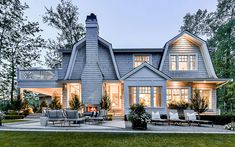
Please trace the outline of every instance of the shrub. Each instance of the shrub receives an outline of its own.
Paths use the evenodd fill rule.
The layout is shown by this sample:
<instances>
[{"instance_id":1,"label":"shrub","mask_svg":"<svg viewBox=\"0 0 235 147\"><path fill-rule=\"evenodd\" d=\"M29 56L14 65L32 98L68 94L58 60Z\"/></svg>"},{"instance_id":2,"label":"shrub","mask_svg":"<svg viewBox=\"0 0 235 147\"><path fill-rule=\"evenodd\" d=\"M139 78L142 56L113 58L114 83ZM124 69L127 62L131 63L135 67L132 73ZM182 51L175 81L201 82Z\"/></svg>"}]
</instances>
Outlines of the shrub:
<instances>
[{"instance_id":1,"label":"shrub","mask_svg":"<svg viewBox=\"0 0 235 147\"><path fill-rule=\"evenodd\" d=\"M43 107L48 107L48 105L45 100L43 100L40 105L40 112L41 112Z\"/></svg>"},{"instance_id":2,"label":"shrub","mask_svg":"<svg viewBox=\"0 0 235 147\"><path fill-rule=\"evenodd\" d=\"M6 115L5 114L4 119L23 119L24 117L24 115Z\"/></svg>"},{"instance_id":3,"label":"shrub","mask_svg":"<svg viewBox=\"0 0 235 147\"><path fill-rule=\"evenodd\" d=\"M79 110L81 107L81 105L79 97L76 95L70 100L69 104L71 108L71 109L75 110Z\"/></svg>"},{"instance_id":4,"label":"shrub","mask_svg":"<svg viewBox=\"0 0 235 147\"><path fill-rule=\"evenodd\" d=\"M209 120L213 122L214 124L223 125L227 124L233 121L235 121L235 115L202 115L200 116L201 120Z\"/></svg>"},{"instance_id":5,"label":"shrub","mask_svg":"<svg viewBox=\"0 0 235 147\"><path fill-rule=\"evenodd\" d=\"M61 109L62 107L61 103L60 102L60 98L56 96L55 95L50 105L48 106L52 109Z\"/></svg>"},{"instance_id":6,"label":"shrub","mask_svg":"<svg viewBox=\"0 0 235 147\"><path fill-rule=\"evenodd\" d=\"M230 123L226 125L225 124L225 129L230 130L235 130L235 122L232 122Z\"/></svg>"},{"instance_id":7,"label":"shrub","mask_svg":"<svg viewBox=\"0 0 235 147\"><path fill-rule=\"evenodd\" d=\"M184 100L180 100L182 101L172 101L168 103L168 108L171 109L186 109L191 105L189 103Z\"/></svg>"}]
</instances>

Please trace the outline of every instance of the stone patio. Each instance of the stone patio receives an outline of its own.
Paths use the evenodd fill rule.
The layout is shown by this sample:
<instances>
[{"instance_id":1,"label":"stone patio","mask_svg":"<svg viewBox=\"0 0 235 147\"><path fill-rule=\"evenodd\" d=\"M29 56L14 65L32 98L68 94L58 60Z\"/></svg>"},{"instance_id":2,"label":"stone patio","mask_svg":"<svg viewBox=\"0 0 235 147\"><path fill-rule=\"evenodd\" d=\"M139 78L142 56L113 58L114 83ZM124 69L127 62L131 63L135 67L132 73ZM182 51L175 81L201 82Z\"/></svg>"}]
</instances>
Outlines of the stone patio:
<instances>
[{"instance_id":1,"label":"stone patio","mask_svg":"<svg viewBox=\"0 0 235 147\"><path fill-rule=\"evenodd\" d=\"M206 133L227 134L235 134L235 131L226 130L225 131L224 126L216 125L213 127L210 126L212 125L193 126L183 125L180 126L163 124L164 125L156 125L148 124L148 130L132 130L130 122L126 122L120 119L116 119L112 121L105 121L104 123L100 124L89 124L89 123L78 125L74 125L74 124L70 126L66 125L67 126L61 126L61 124L57 124L53 125L51 124L48 126L41 126L40 124L40 120L38 119L30 119L28 120L29 121L4 124L0 129L0 130L11 131L46 131L67 132L117 132L138 133Z\"/></svg>"}]
</instances>

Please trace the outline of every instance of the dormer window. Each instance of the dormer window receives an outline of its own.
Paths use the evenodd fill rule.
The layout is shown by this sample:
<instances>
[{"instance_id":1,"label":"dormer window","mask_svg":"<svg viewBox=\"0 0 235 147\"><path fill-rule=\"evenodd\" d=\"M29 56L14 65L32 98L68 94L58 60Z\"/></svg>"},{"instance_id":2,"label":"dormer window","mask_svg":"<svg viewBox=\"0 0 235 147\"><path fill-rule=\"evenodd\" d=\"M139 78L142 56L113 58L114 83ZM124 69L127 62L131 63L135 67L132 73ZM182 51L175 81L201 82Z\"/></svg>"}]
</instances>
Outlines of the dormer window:
<instances>
[{"instance_id":1,"label":"dormer window","mask_svg":"<svg viewBox=\"0 0 235 147\"><path fill-rule=\"evenodd\" d=\"M173 71L190 71L197 70L197 55L195 54L191 55L170 55L170 70Z\"/></svg>"},{"instance_id":2,"label":"dormer window","mask_svg":"<svg viewBox=\"0 0 235 147\"><path fill-rule=\"evenodd\" d=\"M134 67L136 67L140 65L144 62L150 63L150 55L134 55Z\"/></svg>"}]
</instances>

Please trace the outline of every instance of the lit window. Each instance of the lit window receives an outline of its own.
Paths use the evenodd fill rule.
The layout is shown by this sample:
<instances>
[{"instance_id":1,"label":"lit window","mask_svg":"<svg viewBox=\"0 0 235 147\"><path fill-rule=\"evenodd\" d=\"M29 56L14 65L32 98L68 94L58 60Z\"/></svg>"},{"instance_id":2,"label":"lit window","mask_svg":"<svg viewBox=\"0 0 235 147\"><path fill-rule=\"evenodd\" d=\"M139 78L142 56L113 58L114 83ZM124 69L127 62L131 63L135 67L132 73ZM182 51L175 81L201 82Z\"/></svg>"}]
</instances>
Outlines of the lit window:
<instances>
[{"instance_id":1,"label":"lit window","mask_svg":"<svg viewBox=\"0 0 235 147\"><path fill-rule=\"evenodd\" d=\"M167 91L167 101L169 102L174 101L178 102L183 100L184 101L188 101L189 97L189 92L188 88L168 88Z\"/></svg>"},{"instance_id":2,"label":"lit window","mask_svg":"<svg viewBox=\"0 0 235 147\"><path fill-rule=\"evenodd\" d=\"M73 84L68 84L69 88L69 98L70 100L75 97L78 97L80 100L81 102L81 90L80 86L81 88L80 84L79 84L71 83Z\"/></svg>"},{"instance_id":3,"label":"lit window","mask_svg":"<svg viewBox=\"0 0 235 147\"><path fill-rule=\"evenodd\" d=\"M193 55L188 56L190 57L190 62L189 60L190 64L190 70L196 70L196 57L197 56Z\"/></svg>"},{"instance_id":4,"label":"lit window","mask_svg":"<svg viewBox=\"0 0 235 147\"><path fill-rule=\"evenodd\" d=\"M192 70L196 70L197 66L196 68L197 63L196 65L197 60L196 55L170 55L170 70L174 71L177 70L185 71Z\"/></svg>"},{"instance_id":5,"label":"lit window","mask_svg":"<svg viewBox=\"0 0 235 147\"><path fill-rule=\"evenodd\" d=\"M172 55L171 58L171 68L170 66L171 70L176 70L177 66L176 68L177 64L177 59L176 61L177 56Z\"/></svg>"},{"instance_id":6,"label":"lit window","mask_svg":"<svg viewBox=\"0 0 235 147\"><path fill-rule=\"evenodd\" d=\"M189 69L188 66L188 56L178 56L179 58L179 70L188 70Z\"/></svg>"},{"instance_id":7,"label":"lit window","mask_svg":"<svg viewBox=\"0 0 235 147\"><path fill-rule=\"evenodd\" d=\"M151 107L151 87L139 87L139 100L140 104L143 104L144 106Z\"/></svg>"},{"instance_id":8,"label":"lit window","mask_svg":"<svg viewBox=\"0 0 235 147\"><path fill-rule=\"evenodd\" d=\"M150 63L150 56L148 55L135 55L134 58L134 67L136 67L140 65L144 62Z\"/></svg>"},{"instance_id":9,"label":"lit window","mask_svg":"<svg viewBox=\"0 0 235 147\"><path fill-rule=\"evenodd\" d=\"M136 104L136 87L129 87L129 105L131 105Z\"/></svg>"},{"instance_id":10,"label":"lit window","mask_svg":"<svg viewBox=\"0 0 235 147\"><path fill-rule=\"evenodd\" d=\"M161 107L161 101L162 97L161 92L161 87L154 87L154 107Z\"/></svg>"}]
</instances>

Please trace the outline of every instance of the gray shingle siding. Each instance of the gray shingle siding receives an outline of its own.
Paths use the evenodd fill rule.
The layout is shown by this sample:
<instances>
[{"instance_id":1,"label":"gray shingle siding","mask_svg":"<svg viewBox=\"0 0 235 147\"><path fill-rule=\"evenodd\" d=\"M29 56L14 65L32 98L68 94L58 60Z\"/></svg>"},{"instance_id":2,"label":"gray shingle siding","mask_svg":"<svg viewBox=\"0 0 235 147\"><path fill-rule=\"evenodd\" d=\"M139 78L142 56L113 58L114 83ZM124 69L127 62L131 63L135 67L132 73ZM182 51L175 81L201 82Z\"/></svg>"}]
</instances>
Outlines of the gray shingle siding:
<instances>
[{"instance_id":1,"label":"gray shingle siding","mask_svg":"<svg viewBox=\"0 0 235 147\"><path fill-rule=\"evenodd\" d=\"M128 73L129 72L133 69L133 56L136 55L141 54L139 55L143 54L147 54L145 53L115 53L115 57L116 61L120 74L121 77ZM162 56L161 53L147 53L152 56L152 65L156 68L158 69L160 63L161 57Z\"/></svg>"},{"instance_id":2,"label":"gray shingle siding","mask_svg":"<svg viewBox=\"0 0 235 147\"><path fill-rule=\"evenodd\" d=\"M162 71L168 75L173 78L208 78L208 74L206 70L205 64L203 60L201 52L199 47L195 45L188 41L183 42L185 43L178 43L177 45L177 42L169 47L169 49L166 56L165 60L163 64L163 67ZM191 53L196 53L198 57L198 70L194 71L170 71L169 62L169 58L170 54L182 54L180 53L184 54Z\"/></svg>"},{"instance_id":3,"label":"gray shingle siding","mask_svg":"<svg viewBox=\"0 0 235 147\"><path fill-rule=\"evenodd\" d=\"M103 80L116 80L118 79L116 75L114 66L110 53L109 48L107 48L99 44L99 52L98 50L99 64L100 68L104 76Z\"/></svg>"},{"instance_id":4,"label":"gray shingle siding","mask_svg":"<svg viewBox=\"0 0 235 147\"><path fill-rule=\"evenodd\" d=\"M81 79L81 75L84 67L85 66L86 58L85 51L86 53L86 46L81 47L83 48L78 49L78 51L74 65L74 69L73 67L71 77L70 79L79 79L79 80Z\"/></svg>"},{"instance_id":5,"label":"gray shingle siding","mask_svg":"<svg viewBox=\"0 0 235 147\"><path fill-rule=\"evenodd\" d=\"M66 73L69 62L71 55L71 53L63 53L62 56L62 69L61 67L58 71L58 79L63 79Z\"/></svg>"}]
</instances>

